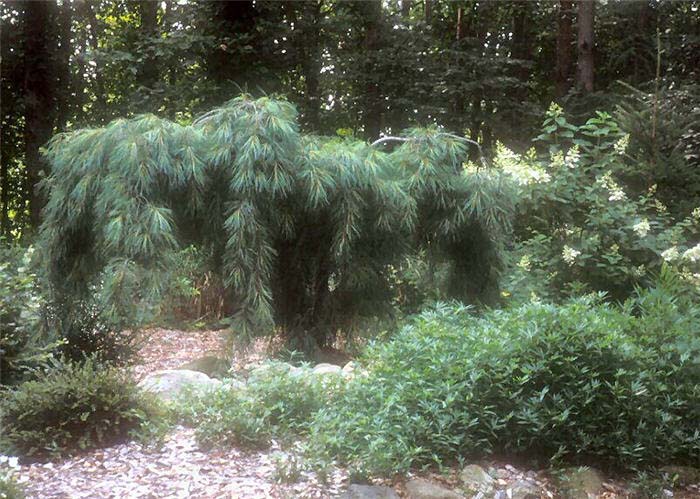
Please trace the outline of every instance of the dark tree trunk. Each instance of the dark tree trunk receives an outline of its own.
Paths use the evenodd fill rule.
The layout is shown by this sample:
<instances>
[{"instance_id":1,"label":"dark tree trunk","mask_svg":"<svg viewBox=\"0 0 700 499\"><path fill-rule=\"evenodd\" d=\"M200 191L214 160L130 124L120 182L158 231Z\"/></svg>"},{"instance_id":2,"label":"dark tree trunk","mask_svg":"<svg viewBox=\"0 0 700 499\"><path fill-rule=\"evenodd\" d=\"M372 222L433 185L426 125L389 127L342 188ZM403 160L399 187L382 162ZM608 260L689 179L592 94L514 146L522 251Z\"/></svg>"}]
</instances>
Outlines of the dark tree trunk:
<instances>
[{"instance_id":1,"label":"dark tree trunk","mask_svg":"<svg viewBox=\"0 0 700 499\"><path fill-rule=\"evenodd\" d=\"M513 14L513 35L512 39L513 43L511 54L512 58L520 61L531 61L532 57L532 32L530 28L532 11L530 2L519 2L514 5ZM529 67L524 63L518 67L517 74L518 79L526 83L529 78Z\"/></svg>"},{"instance_id":2,"label":"dark tree trunk","mask_svg":"<svg viewBox=\"0 0 700 499\"><path fill-rule=\"evenodd\" d=\"M365 72L366 83L365 86L365 98L363 114L365 130L366 135L371 139L376 139L381 132L383 115L381 107L380 89L374 61L376 60L378 50L380 46L380 28L382 12L382 7L381 0L373 0L360 4L364 6L365 18L365 33L364 46L366 53L367 66Z\"/></svg>"},{"instance_id":3,"label":"dark tree trunk","mask_svg":"<svg viewBox=\"0 0 700 499\"><path fill-rule=\"evenodd\" d=\"M556 61L555 72L555 95L558 100L567 94L571 86L570 79L572 63L573 21L573 2L570 0L560 0L557 15Z\"/></svg>"},{"instance_id":4,"label":"dark tree trunk","mask_svg":"<svg viewBox=\"0 0 700 499\"><path fill-rule=\"evenodd\" d=\"M102 26L96 15L95 7L91 2L85 1L81 1L76 4L80 15L90 26L86 49L88 48L93 51L99 50L99 41L103 34ZM99 122L104 121L107 117L107 107L105 86L100 67L95 65L94 70L94 93L97 106L96 113L93 109L93 120ZM83 78L78 79L83 81ZM83 69L85 69L84 62Z\"/></svg>"},{"instance_id":5,"label":"dark tree trunk","mask_svg":"<svg viewBox=\"0 0 700 499\"><path fill-rule=\"evenodd\" d=\"M577 75L577 84L580 89L586 93L591 93L594 89L594 16L595 0L579 0L577 21L578 25L578 52Z\"/></svg>"},{"instance_id":6,"label":"dark tree trunk","mask_svg":"<svg viewBox=\"0 0 700 499\"><path fill-rule=\"evenodd\" d=\"M426 24L430 24L432 21L432 0L424 0L424 15Z\"/></svg>"},{"instance_id":7,"label":"dark tree trunk","mask_svg":"<svg viewBox=\"0 0 700 499\"><path fill-rule=\"evenodd\" d=\"M72 21L73 17L70 2L64 2L59 12L57 24L60 45L57 55L57 85L59 90L57 93L57 118L56 129L60 131L64 129L71 114L71 108L75 103L78 93L76 92L71 70L72 38ZM82 79L82 73L80 73L78 78Z\"/></svg>"},{"instance_id":8,"label":"dark tree trunk","mask_svg":"<svg viewBox=\"0 0 700 499\"><path fill-rule=\"evenodd\" d=\"M243 1L231 1L213 2L209 4L213 10L213 16L212 20L216 29L215 35L223 39L244 34L250 34L254 33L257 14L254 2L249 0ZM244 66L244 62L230 53L230 48L223 43L207 57L207 71L210 77L221 85L227 85L235 81L240 84L245 84Z\"/></svg>"},{"instance_id":9,"label":"dark tree trunk","mask_svg":"<svg viewBox=\"0 0 700 499\"><path fill-rule=\"evenodd\" d=\"M141 26L142 36L147 39L154 40L158 35L158 28L157 16L159 5L158 1L143 0L139 3L141 18ZM158 81L159 74L158 69L157 60L150 52L145 59L143 67L141 68L140 81L141 85L152 92Z\"/></svg>"},{"instance_id":10,"label":"dark tree trunk","mask_svg":"<svg viewBox=\"0 0 700 499\"><path fill-rule=\"evenodd\" d=\"M401 5L401 14L402 16L406 21L409 17L412 4L412 0L402 0Z\"/></svg>"},{"instance_id":11,"label":"dark tree trunk","mask_svg":"<svg viewBox=\"0 0 700 499\"><path fill-rule=\"evenodd\" d=\"M305 121L310 130L316 132L320 131L320 85L319 81L321 68L321 57L319 43L319 23L322 4L322 0L304 3L304 17L309 18L306 24L307 32L301 41L303 42L302 70L305 81Z\"/></svg>"},{"instance_id":12,"label":"dark tree trunk","mask_svg":"<svg viewBox=\"0 0 700 499\"><path fill-rule=\"evenodd\" d=\"M639 1L636 20L637 28L637 32L635 38L634 70L634 82L639 83L650 80L653 76L653 63L649 63L655 58L649 56L653 53L649 42L653 37L654 29L650 29L654 12L649 1Z\"/></svg>"},{"instance_id":13,"label":"dark tree trunk","mask_svg":"<svg viewBox=\"0 0 700 499\"><path fill-rule=\"evenodd\" d=\"M50 138L53 131L55 100L54 70L52 61L51 32L52 10L57 6L54 2L30 1L26 3L25 66L25 78L24 82L25 96L25 163L27 172L26 185L29 201L31 227L36 230L40 222L40 216L45 200L36 186L46 172L47 166L39 150Z\"/></svg>"}]
</instances>

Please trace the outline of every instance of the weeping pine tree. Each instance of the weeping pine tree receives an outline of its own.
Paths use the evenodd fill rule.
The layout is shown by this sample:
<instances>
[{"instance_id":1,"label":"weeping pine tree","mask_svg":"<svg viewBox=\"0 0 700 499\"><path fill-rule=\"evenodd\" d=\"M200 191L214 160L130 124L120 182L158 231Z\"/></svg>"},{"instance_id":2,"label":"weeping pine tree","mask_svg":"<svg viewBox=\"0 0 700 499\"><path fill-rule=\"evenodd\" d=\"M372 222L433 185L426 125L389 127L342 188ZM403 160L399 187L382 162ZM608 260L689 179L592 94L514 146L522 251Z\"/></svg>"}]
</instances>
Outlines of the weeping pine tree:
<instances>
[{"instance_id":1,"label":"weeping pine tree","mask_svg":"<svg viewBox=\"0 0 700 499\"><path fill-rule=\"evenodd\" d=\"M349 331L361 316L379 316L392 300L386 269L414 251L424 250L431 260L451 265L450 290L452 296L470 301L494 299L501 252L513 208L509 184L489 168L464 167L469 141L435 128L409 130L404 136L367 143L362 141L301 134L294 106L286 101L242 95L185 126L149 115L115 121L103 128L80 130L54 137L46 150L53 172L44 184L49 194L39 241L53 298L63 304L75 303L95 295L105 315L116 323L132 326L147 319L157 308L171 260L179 249L192 244L203 248L222 275L236 308L232 329L242 338L279 330L290 339L324 347L341 331Z\"/></svg>"}]
</instances>

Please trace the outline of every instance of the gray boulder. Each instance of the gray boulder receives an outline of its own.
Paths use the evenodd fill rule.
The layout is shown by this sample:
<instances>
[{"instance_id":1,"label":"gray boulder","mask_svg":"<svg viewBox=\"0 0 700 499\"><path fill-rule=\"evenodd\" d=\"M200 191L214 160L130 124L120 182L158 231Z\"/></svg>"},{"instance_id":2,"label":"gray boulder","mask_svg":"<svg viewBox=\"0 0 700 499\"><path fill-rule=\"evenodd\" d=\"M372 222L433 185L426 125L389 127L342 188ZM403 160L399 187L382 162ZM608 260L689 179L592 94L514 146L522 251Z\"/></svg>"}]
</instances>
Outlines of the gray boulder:
<instances>
[{"instance_id":1,"label":"gray boulder","mask_svg":"<svg viewBox=\"0 0 700 499\"><path fill-rule=\"evenodd\" d=\"M342 368L337 365L326 363L319 363L312 369L312 373L316 375L337 374L342 374Z\"/></svg>"},{"instance_id":2,"label":"gray boulder","mask_svg":"<svg viewBox=\"0 0 700 499\"><path fill-rule=\"evenodd\" d=\"M541 491L539 487L533 483L529 482L525 480L520 480L510 487L509 486L510 493L508 496L512 499L539 499L541 496Z\"/></svg>"},{"instance_id":3,"label":"gray boulder","mask_svg":"<svg viewBox=\"0 0 700 499\"><path fill-rule=\"evenodd\" d=\"M604 480L602 475L596 469L585 467L569 468L561 471L556 482L562 498L569 499L591 499L597 497L603 486Z\"/></svg>"},{"instance_id":4,"label":"gray boulder","mask_svg":"<svg viewBox=\"0 0 700 499\"><path fill-rule=\"evenodd\" d=\"M465 467L460 474L460 478L466 489L473 493L484 492L484 493L489 491L493 488L494 480L482 467L473 464Z\"/></svg>"},{"instance_id":5,"label":"gray boulder","mask_svg":"<svg viewBox=\"0 0 700 499\"><path fill-rule=\"evenodd\" d=\"M196 359L185 364L177 369L184 370L199 371L210 377L222 378L228 373L231 367L231 363L225 359L209 355L211 356L206 356Z\"/></svg>"},{"instance_id":6,"label":"gray boulder","mask_svg":"<svg viewBox=\"0 0 700 499\"><path fill-rule=\"evenodd\" d=\"M202 372L180 369L175 370L164 370L155 372L148 375L142 380L138 384L141 389L155 395L159 398L166 401L172 401L186 393L190 392L194 393L207 391L215 389L221 385L221 381L211 378Z\"/></svg>"},{"instance_id":7,"label":"gray boulder","mask_svg":"<svg viewBox=\"0 0 700 499\"><path fill-rule=\"evenodd\" d=\"M465 499L464 496L452 490L424 479L419 478L408 481L406 484L407 495L408 499Z\"/></svg>"},{"instance_id":8,"label":"gray boulder","mask_svg":"<svg viewBox=\"0 0 700 499\"><path fill-rule=\"evenodd\" d=\"M391 488L383 486L375 486L355 484L351 484L345 492L339 497L342 499L399 499L398 494Z\"/></svg>"}]
</instances>

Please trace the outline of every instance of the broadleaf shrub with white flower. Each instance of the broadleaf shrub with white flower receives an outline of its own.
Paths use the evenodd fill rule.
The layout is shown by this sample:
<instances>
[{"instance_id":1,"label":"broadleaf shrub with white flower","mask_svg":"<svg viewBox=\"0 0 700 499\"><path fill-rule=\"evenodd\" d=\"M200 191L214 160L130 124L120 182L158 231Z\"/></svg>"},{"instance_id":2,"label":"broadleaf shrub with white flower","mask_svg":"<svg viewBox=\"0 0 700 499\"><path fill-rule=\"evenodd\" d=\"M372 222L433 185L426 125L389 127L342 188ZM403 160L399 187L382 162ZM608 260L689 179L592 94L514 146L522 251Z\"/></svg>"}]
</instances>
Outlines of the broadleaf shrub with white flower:
<instances>
[{"instance_id":1,"label":"broadleaf shrub with white flower","mask_svg":"<svg viewBox=\"0 0 700 499\"><path fill-rule=\"evenodd\" d=\"M598 113L581 127L569 123L558 106L551 106L543 126L543 132L536 140L548 152L544 156L533 151L519 155L501 148L494 164L513 177L520 189L511 270L504 280L505 294L524 301L532 298L557 299L593 291L606 291L612 299L624 299L639 285L649 285L664 263L674 267L690 281L700 270L700 246L696 246L700 229L700 216L691 215L680 221L674 220L665 207L655 196L656 186L650 186L640 195L626 185L623 173L631 170L630 159L624 151L630 139L607 113ZM527 267L518 264L527 257Z\"/></svg>"}]
</instances>

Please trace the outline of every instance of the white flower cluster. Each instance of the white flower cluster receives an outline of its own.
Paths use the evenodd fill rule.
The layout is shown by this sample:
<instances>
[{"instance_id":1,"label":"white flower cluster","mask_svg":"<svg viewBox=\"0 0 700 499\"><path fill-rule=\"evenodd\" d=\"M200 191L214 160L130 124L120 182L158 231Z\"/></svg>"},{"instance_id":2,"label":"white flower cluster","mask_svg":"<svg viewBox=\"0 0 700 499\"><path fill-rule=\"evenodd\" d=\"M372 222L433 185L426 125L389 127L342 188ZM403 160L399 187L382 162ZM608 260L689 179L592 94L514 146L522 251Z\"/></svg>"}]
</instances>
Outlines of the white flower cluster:
<instances>
[{"instance_id":1,"label":"white flower cluster","mask_svg":"<svg viewBox=\"0 0 700 499\"><path fill-rule=\"evenodd\" d=\"M577 167L579 163L580 157L580 153L578 145L575 145L568 150L566 155L564 159L564 163L568 168L573 169Z\"/></svg>"},{"instance_id":2,"label":"white flower cluster","mask_svg":"<svg viewBox=\"0 0 700 499\"><path fill-rule=\"evenodd\" d=\"M0 465L6 465L10 468L15 469L19 468L19 462L17 457L8 456L4 455L0 455Z\"/></svg>"},{"instance_id":3,"label":"white flower cluster","mask_svg":"<svg viewBox=\"0 0 700 499\"><path fill-rule=\"evenodd\" d=\"M650 224L647 218L644 218L633 226L633 230L642 238L646 237L650 230Z\"/></svg>"},{"instance_id":4,"label":"white flower cluster","mask_svg":"<svg viewBox=\"0 0 700 499\"><path fill-rule=\"evenodd\" d=\"M700 261L700 244L699 244L687 250L683 254L683 259L694 263Z\"/></svg>"},{"instance_id":5,"label":"white flower cluster","mask_svg":"<svg viewBox=\"0 0 700 499\"><path fill-rule=\"evenodd\" d=\"M667 208L662 202L657 199L654 199L654 204L656 209L658 213L662 214L667 212Z\"/></svg>"},{"instance_id":6,"label":"white flower cluster","mask_svg":"<svg viewBox=\"0 0 700 499\"><path fill-rule=\"evenodd\" d=\"M531 269L531 260L529 255L525 255L521 257L521 258L517 265L517 266L526 271L530 271Z\"/></svg>"},{"instance_id":7,"label":"white flower cluster","mask_svg":"<svg viewBox=\"0 0 700 499\"><path fill-rule=\"evenodd\" d=\"M527 154L525 157L518 155L501 144L499 142L496 147L496 156L493 161L494 165L508 174L521 186L537 183L546 183L551 181L551 176L542 168L528 161Z\"/></svg>"},{"instance_id":8,"label":"white flower cluster","mask_svg":"<svg viewBox=\"0 0 700 499\"><path fill-rule=\"evenodd\" d=\"M608 199L612 202L615 201L621 201L626 199L626 195L622 189L612 177L612 173L608 172L598 179L598 183L608 190L610 194Z\"/></svg>"},{"instance_id":9,"label":"white flower cluster","mask_svg":"<svg viewBox=\"0 0 700 499\"><path fill-rule=\"evenodd\" d=\"M614 144L614 149L617 154L621 154L625 153L627 148L629 144L630 137L628 133L621 138Z\"/></svg>"},{"instance_id":10,"label":"white flower cluster","mask_svg":"<svg viewBox=\"0 0 700 499\"><path fill-rule=\"evenodd\" d=\"M676 246L667 249L661 253L662 258L666 261L668 262L672 262L678 259L680 256L678 249Z\"/></svg>"},{"instance_id":11,"label":"white flower cluster","mask_svg":"<svg viewBox=\"0 0 700 499\"><path fill-rule=\"evenodd\" d=\"M565 245L562 252L562 257L565 262L570 266L574 264L577 258L581 253L580 251Z\"/></svg>"}]
</instances>

